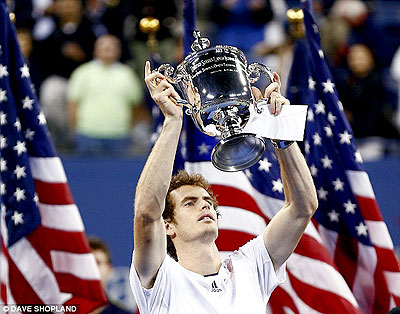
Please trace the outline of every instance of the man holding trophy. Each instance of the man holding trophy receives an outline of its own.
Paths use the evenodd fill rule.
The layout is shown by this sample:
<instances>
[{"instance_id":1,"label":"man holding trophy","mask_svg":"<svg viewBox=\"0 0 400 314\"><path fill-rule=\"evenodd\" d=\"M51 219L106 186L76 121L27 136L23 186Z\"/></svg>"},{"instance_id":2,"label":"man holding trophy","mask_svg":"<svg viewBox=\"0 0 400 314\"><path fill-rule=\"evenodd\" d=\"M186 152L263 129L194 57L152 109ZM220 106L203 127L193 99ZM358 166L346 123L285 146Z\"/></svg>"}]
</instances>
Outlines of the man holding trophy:
<instances>
[{"instance_id":1,"label":"man holding trophy","mask_svg":"<svg viewBox=\"0 0 400 314\"><path fill-rule=\"evenodd\" d=\"M148 158L138 182L135 199L134 238L134 250L130 276L131 287L141 314L234 313L265 314L267 302L274 288L284 281L286 276L285 263L296 247L318 205L314 184L305 160L296 143L276 140L274 144L280 165L285 195L285 205L270 221L264 232L222 260L215 244L218 233L218 212L216 199L205 179L200 175L190 175L183 171L172 177L173 165L183 122L183 104L190 103L192 116L208 131L213 128L207 126L209 116L214 122L214 131L220 131L223 149L214 153L214 166L225 171L235 171L243 169L257 162L257 158L250 161L237 153L255 143L258 148L260 143L257 138L240 132L240 124L249 117L239 113L247 108L246 101L239 98L249 91L252 103L267 99L271 115L279 115L283 106L289 106L289 101L280 94L280 80L277 73L271 74L271 83L265 88L264 97L258 88L251 87L248 79L242 90L228 100L219 96L202 82L197 84L195 80L203 75L225 75L220 85L226 84L226 75L250 78L241 69L243 61L230 59L236 50L229 46L209 48L206 44L182 64L186 69L178 68L184 75L203 66L202 72L189 73L189 77L174 76L175 81L182 79L180 88L186 100L182 100L172 85L171 72L151 71L149 61L145 66L145 81L152 97L161 110L165 118L162 130ZM183 88L191 89L196 97L191 97ZM206 57L197 53L206 51ZM207 99L213 99L213 103L207 103ZM233 68L230 64L236 64L238 68Z\"/></svg>"}]
</instances>

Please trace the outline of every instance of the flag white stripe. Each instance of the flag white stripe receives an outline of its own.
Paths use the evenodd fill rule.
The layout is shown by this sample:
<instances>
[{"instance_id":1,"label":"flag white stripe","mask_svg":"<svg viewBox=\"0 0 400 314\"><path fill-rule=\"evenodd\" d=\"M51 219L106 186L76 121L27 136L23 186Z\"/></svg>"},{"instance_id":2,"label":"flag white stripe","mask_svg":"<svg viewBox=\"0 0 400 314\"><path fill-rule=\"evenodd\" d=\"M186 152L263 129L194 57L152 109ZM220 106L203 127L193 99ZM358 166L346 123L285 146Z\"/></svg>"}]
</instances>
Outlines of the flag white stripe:
<instances>
[{"instance_id":1,"label":"flag white stripe","mask_svg":"<svg viewBox=\"0 0 400 314\"><path fill-rule=\"evenodd\" d=\"M337 232L328 229L321 225L318 226L319 233L321 237L325 247L332 258L334 258L336 249L336 245L338 236Z\"/></svg>"},{"instance_id":2,"label":"flag white stripe","mask_svg":"<svg viewBox=\"0 0 400 314\"><path fill-rule=\"evenodd\" d=\"M39 203L39 209L41 216L42 221L42 225L49 228L66 231L73 231L84 232L84 227L83 222L80 215L77 207L75 204L63 205L52 205Z\"/></svg>"},{"instance_id":3,"label":"flag white stripe","mask_svg":"<svg viewBox=\"0 0 400 314\"><path fill-rule=\"evenodd\" d=\"M370 246L364 245L360 242L358 242L358 262L357 269L353 286L353 293L357 298L360 308L363 313L369 313L372 308L374 300L375 292L375 283L374 276L377 263L377 258L376 253L374 248Z\"/></svg>"},{"instance_id":4,"label":"flag white stripe","mask_svg":"<svg viewBox=\"0 0 400 314\"><path fill-rule=\"evenodd\" d=\"M363 171L346 170L346 172L352 191L357 195L364 197L375 199L375 195L371 184L367 173Z\"/></svg>"},{"instance_id":5,"label":"flag white stripe","mask_svg":"<svg viewBox=\"0 0 400 314\"><path fill-rule=\"evenodd\" d=\"M0 227L1 235L3 242L6 248L7 246L8 248L8 230L7 226L5 222L5 211L1 210L1 216Z\"/></svg>"},{"instance_id":6,"label":"flag white stripe","mask_svg":"<svg viewBox=\"0 0 400 314\"><path fill-rule=\"evenodd\" d=\"M384 275L386 279L390 293L398 297L400 297L400 273L398 272L394 272L384 271Z\"/></svg>"},{"instance_id":7,"label":"flag white stripe","mask_svg":"<svg viewBox=\"0 0 400 314\"><path fill-rule=\"evenodd\" d=\"M30 157L29 162L32 175L33 178L39 180L46 182L51 182L66 183L67 179L65 173L62 163L59 157Z\"/></svg>"},{"instance_id":8,"label":"flag white stripe","mask_svg":"<svg viewBox=\"0 0 400 314\"><path fill-rule=\"evenodd\" d=\"M255 213L241 208L224 206L219 206L221 214L219 221L219 229L232 230L245 232L256 236L264 232L266 225L264 218Z\"/></svg>"},{"instance_id":9,"label":"flag white stripe","mask_svg":"<svg viewBox=\"0 0 400 314\"><path fill-rule=\"evenodd\" d=\"M55 277L53 273L44 262L26 238L23 238L8 248L9 255L21 273L41 300L46 304L60 304L59 295L60 291Z\"/></svg>"},{"instance_id":10,"label":"flag white stripe","mask_svg":"<svg viewBox=\"0 0 400 314\"><path fill-rule=\"evenodd\" d=\"M337 272L335 268L330 265L315 259L293 253L288 260L288 268L292 274L294 276L299 280L309 285L332 293L338 295L347 300L354 306L357 306L357 302L342 276ZM312 269L312 272L308 271Z\"/></svg>"},{"instance_id":11,"label":"flag white stripe","mask_svg":"<svg viewBox=\"0 0 400 314\"><path fill-rule=\"evenodd\" d=\"M51 251L50 253L53 267L55 272L64 273L70 274L82 279L92 280L96 280L100 279L99 273L95 259L92 253L79 254L59 251Z\"/></svg>"},{"instance_id":12,"label":"flag white stripe","mask_svg":"<svg viewBox=\"0 0 400 314\"><path fill-rule=\"evenodd\" d=\"M366 220L365 222L368 228L368 231L371 241L375 246L388 249L394 249L393 243L387 227L386 223L382 221L376 221Z\"/></svg>"}]
</instances>

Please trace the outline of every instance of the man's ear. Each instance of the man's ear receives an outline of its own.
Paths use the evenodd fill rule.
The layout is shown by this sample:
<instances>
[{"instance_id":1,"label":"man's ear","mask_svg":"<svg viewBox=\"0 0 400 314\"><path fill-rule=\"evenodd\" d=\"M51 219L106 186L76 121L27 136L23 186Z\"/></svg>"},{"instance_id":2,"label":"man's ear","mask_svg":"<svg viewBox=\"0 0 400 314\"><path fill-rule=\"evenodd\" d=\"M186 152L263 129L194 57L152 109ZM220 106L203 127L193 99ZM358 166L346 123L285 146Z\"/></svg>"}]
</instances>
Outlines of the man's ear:
<instances>
[{"instance_id":1,"label":"man's ear","mask_svg":"<svg viewBox=\"0 0 400 314\"><path fill-rule=\"evenodd\" d=\"M166 233L168 236L173 237L175 236L175 231L174 233L173 225L171 219L164 219L165 229L166 227Z\"/></svg>"}]
</instances>

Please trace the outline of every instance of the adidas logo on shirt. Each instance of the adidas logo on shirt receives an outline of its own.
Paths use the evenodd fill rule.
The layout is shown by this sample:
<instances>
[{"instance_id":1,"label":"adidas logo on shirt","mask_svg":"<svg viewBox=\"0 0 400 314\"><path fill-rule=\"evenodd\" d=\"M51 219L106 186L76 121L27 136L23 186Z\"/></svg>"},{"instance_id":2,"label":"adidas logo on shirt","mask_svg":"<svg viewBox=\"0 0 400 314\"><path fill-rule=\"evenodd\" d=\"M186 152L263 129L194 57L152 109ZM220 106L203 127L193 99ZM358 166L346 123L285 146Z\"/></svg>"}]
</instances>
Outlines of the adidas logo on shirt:
<instances>
[{"instance_id":1,"label":"adidas logo on shirt","mask_svg":"<svg viewBox=\"0 0 400 314\"><path fill-rule=\"evenodd\" d=\"M219 289L215 281L216 280L214 280L211 285L212 287L211 292L221 292L222 290L220 287Z\"/></svg>"}]
</instances>

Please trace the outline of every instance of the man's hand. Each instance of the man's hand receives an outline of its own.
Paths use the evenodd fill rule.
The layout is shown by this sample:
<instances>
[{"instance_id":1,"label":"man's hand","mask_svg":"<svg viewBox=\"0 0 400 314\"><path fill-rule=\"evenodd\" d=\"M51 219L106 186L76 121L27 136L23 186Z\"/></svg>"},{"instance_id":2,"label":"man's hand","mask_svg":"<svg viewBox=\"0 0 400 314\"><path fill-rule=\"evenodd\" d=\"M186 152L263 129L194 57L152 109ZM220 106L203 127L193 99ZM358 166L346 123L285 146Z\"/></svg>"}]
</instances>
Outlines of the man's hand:
<instances>
[{"instance_id":1,"label":"man's hand","mask_svg":"<svg viewBox=\"0 0 400 314\"><path fill-rule=\"evenodd\" d=\"M179 99L180 97L171 84L166 80L165 76L158 72L151 72L150 67L150 62L146 60L145 69L145 82L151 96L165 116L165 118L169 118L169 117L182 119L183 113L182 109L182 105L176 103L175 99Z\"/></svg>"},{"instance_id":2,"label":"man's hand","mask_svg":"<svg viewBox=\"0 0 400 314\"><path fill-rule=\"evenodd\" d=\"M288 99L281 95L280 89L281 83L279 75L275 72L273 72L274 78L274 82L267 86L263 97L269 99L269 109L271 114L276 116L280 114L282 105L290 105L290 101ZM252 86L252 90L256 100L262 99L262 94L260 90L256 87Z\"/></svg>"}]
</instances>

